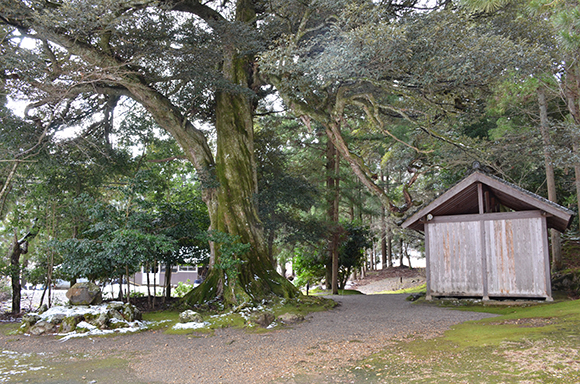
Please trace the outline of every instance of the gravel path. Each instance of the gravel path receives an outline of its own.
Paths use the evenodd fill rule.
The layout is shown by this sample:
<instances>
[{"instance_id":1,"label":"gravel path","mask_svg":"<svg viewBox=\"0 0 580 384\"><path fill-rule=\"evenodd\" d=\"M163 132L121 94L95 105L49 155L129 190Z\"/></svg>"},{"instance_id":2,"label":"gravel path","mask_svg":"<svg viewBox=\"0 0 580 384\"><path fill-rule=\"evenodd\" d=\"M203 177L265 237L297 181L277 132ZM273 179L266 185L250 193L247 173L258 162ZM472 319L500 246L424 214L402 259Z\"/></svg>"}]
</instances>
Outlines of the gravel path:
<instances>
[{"instance_id":1,"label":"gravel path","mask_svg":"<svg viewBox=\"0 0 580 384\"><path fill-rule=\"evenodd\" d=\"M486 314L449 310L427 305L415 305L405 300L407 295L353 295L331 297L341 305L332 310L308 316L306 321L291 328L260 334L249 334L241 330L229 329L217 330L214 336L166 335L159 331L149 331L131 335L105 338L83 339L72 339L62 343L50 337L28 337L0 336L0 342L5 350L27 353L48 352L57 355L60 351L70 355L117 356L129 359L129 364L123 368L122 377L100 377L92 383L251 383L287 382L293 373L306 372L349 364L384 348L398 339L410 335L427 337L436 336L453 324L491 316ZM74 383L87 383L93 364L98 364L98 359L93 360L86 358L86 375Z\"/></svg>"},{"instance_id":2,"label":"gravel path","mask_svg":"<svg viewBox=\"0 0 580 384\"><path fill-rule=\"evenodd\" d=\"M426 280L425 277L419 276L414 277L398 277L388 278L377 281L371 282L364 285L355 285L351 288L357 290L365 294L374 294L378 292L393 291L410 288L420 285L424 284Z\"/></svg>"}]
</instances>

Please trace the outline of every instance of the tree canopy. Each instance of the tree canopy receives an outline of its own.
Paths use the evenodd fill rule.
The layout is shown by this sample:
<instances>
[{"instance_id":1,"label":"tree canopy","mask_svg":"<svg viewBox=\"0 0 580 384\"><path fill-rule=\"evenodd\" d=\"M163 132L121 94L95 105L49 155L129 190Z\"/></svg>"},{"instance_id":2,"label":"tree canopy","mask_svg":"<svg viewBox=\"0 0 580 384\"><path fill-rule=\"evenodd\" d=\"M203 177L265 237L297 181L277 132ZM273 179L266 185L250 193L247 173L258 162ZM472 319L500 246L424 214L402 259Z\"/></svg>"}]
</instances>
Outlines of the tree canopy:
<instances>
[{"instance_id":1,"label":"tree canopy","mask_svg":"<svg viewBox=\"0 0 580 384\"><path fill-rule=\"evenodd\" d=\"M475 159L497 174L542 189L542 180L525 176L540 168L533 136L527 135L525 160L511 158L505 150L516 133L515 125L536 124L535 118L501 108L512 93L522 94L528 78L556 87L565 79L565 107L555 101L550 105L552 120L578 126L578 98L572 86L575 74L573 21L559 11L550 14L551 25L543 17L522 17L517 4L504 2L470 3L473 9L448 1L425 6L416 1L328 1L191 0L133 1L87 0L29 1L0 0L0 75L3 89L11 98L28 102L23 124L2 145L3 156L15 160L36 146L22 148L22 142L43 143L65 132L75 132L71 148L56 144L42 164L47 169L56 158L80 181L75 196L103 182L106 175L90 169L111 163L122 165L130 156L130 144L146 145L151 150L168 144L155 141L165 131L181 149L165 153L165 159L184 157L192 164L209 220L210 271L204 283L183 299L191 305L220 300L231 306L274 296L295 297L300 292L276 271L273 261L276 245L290 255L297 239L308 242L307 227L313 223L334 236L347 213L376 222L383 240L392 235L395 220L461 177ZM191 207L175 203L165 192L163 177L157 177L148 197L137 203L134 190L124 213L111 201L100 207L111 216L91 222L92 239L112 244L108 254L119 253L113 244L141 243L140 254L170 254L169 249L187 236L174 236L160 230L169 216L186 214ZM573 144L567 165L575 168L577 148ZM564 177L560 177L564 196L574 195ZM114 225L102 239L98 225ZM316 215L336 216L322 226ZM307 159L310 175L299 172ZM4 173L7 186L11 179L9 166ZM131 252L123 252L121 258L132 259ZM309 157L300 155L303 148L309 149ZM3 130L13 126L7 119Z\"/></svg>"}]
</instances>

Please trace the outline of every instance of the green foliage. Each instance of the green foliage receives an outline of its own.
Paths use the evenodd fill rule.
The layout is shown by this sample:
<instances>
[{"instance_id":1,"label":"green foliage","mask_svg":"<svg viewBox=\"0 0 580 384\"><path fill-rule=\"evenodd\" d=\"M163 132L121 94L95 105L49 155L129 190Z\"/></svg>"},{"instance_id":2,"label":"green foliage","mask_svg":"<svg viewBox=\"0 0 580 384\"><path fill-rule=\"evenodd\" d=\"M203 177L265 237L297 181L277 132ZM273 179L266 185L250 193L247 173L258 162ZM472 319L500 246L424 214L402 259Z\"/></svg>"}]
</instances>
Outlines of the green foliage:
<instances>
[{"instance_id":1,"label":"green foliage","mask_svg":"<svg viewBox=\"0 0 580 384\"><path fill-rule=\"evenodd\" d=\"M207 258L205 250L208 246L196 238L197 234L205 230L208 223L207 213L198 192L188 183L183 183L180 176L173 180L174 174L170 173L164 174L161 167L150 167L139 170L133 178L125 180L121 185L109 188L108 202L103 195L99 201L84 193L72 202L76 208L76 214L87 219L83 224L83 230L77 237L52 241L52 246L64 257L62 271L71 278L84 276L92 280L105 280L124 274L127 265L132 273L145 263L162 262L171 265L182 263L186 260L202 262ZM174 172L180 169L165 167Z\"/></svg>"},{"instance_id":2,"label":"green foliage","mask_svg":"<svg viewBox=\"0 0 580 384\"><path fill-rule=\"evenodd\" d=\"M193 283L192 285L189 279L185 282L185 283L180 281L173 291L173 295L178 297L182 297L187 293L193 288Z\"/></svg>"},{"instance_id":3,"label":"green foliage","mask_svg":"<svg viewBox=\"0 0 580 384\"><path fill-rule=\"evenodd\" d=\"M293 267L296 274L293 284L299 287L303 287L309 284L312 286L323 279L326 273L327 253L326 248L321 244L317 247L296 247L293 262Z\"/></svg>"},{"instance_id":4,"label":"green foliage","mask_svg":"<svg viewBox=\"0 0 580 384\"><path fill-rule=\"evenodd\" d=\"M364 250L372 246L371 234L368 228L360 224L354 223L343 223L341 230L341 235L339 247L339 288L343 289L351 273L357 268L362 267L365 259ZM325 244L321 243L316 247L312 247L296 248L296 252L293 260L296 277L293 282L297 287L302 287L309 283L313 285L323 279L326 275L326 267L330 262L328 252Z\"/></svg>"},{"instance_id":5,"label":"green foliage","mask_svg":"<svg viewBox=\"0 0 580 384\"><path fill-rule=\"evenodd\" d=\"M284 145L284 137L287 133L282 130L296 131L296 127L291 125L286 118L275 119L271 118L260 122L265 126L257 131L255 137L256 158L258 165L258 183L259 191L256 195L260 217L267 231L276 231L285 240L291 241L301 236L307 236L309 232L305 227L305 215L316 202L318 192L314 185L302 174L297 173L293 161L298 161L294 148Z\"/></svg>"},{"instance_id":6,"label":"green foliage","mask_svg":"<svg viewBox=\"0 0 580 384\"><path fill-rule=\"evenodd\" d=\"M343 225L345 233L342 237L340 246L339 247L339 288L344 289L348 278L355 269L362 267L365 259L364 251L372 246L371 234L368 228L358 223L348 223Z\"/></svg>"},{"instance_id":7,"label":"green foliage","mask_svg":"<svg viewBox=\"0 0 580 384\"><path fill-rule=\"evenodd\" d=\"M204 234L200 235L200 238L209 241L216 243L216 251L220 253L220 260L213 266L216 268L223 271L228 279L228 283L232 288L237 284L238 278L238 267L245 262L244 260L239 258L251 249L251 245L242 243L240 241L240 236L236 236L223 232L215 230L211 230Z\"/></svg>"}]
</instances>

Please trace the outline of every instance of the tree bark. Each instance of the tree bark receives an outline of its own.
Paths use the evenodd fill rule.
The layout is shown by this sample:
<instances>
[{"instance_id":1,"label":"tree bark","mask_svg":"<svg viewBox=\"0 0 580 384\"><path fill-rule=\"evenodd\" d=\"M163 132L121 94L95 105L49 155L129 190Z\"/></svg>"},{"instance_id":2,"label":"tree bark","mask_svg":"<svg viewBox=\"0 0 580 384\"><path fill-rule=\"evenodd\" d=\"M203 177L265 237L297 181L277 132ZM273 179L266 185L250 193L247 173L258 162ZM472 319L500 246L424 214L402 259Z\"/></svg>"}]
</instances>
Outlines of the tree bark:
<instances>
[{"instance_id":1,"label":"tree bark","mask_svg":"<svg viewBox=\"0 0 580 384\"><path fill-rule=\"evenodd\" d=\"M211 224L211 229L227 233L234 236L239 236L240 242L251 245L250 251L236 257L242 262L237 265L237 281L228 281L223 269L214 267L219 265L219 246L215 250L210 262L210 270L205 281L183 298L189 304L197 304L214 299L219 295L228 305L235 305L246 301L254 302L271 295L286 297L294 297L300 294L293 285L279 274L272 265L255 203L254 196L257 191L257 177L254 157L253 120L253 102L246 92L237 91L219 91L216 95L216 111L217 151L215 161L215 176L218 186L207 191L207 201ZM253 57L238 54L236 47L226 47L222 69L222 73L227 80L241 89L248 90L253 82ZM252 0L238 0L236 4L236 21L249 24L255 22L256 15Z\"/></svg>"},{"instance_id":2,"label":"tree bark","mask_svg":"<svg viewBox=\"0 0 580 384\"><path fill-rule=\"evenodd\" d=\"M147 287L147 296L148 306L150 310L152 308L151 295L150 286L151 288L150 279L150 266L149 262L147 262L145 263L144 272L146 273Z\"/></svg>"},{"instance_id":3,"label":"tree bark","mask_svg":"<svg viewBox=\"0 0 580 384\"><path fill-rule=\"evenodd\" d=\"M392 241L393 239L391 227L389 225L387 228L387 254L388 266L389 268L393 267L393 252Z\"/></svg>"},{"instance_id":4,"label":"tree bark","mask_svg":"<svg viewBox=\"0 0 580 384\"><path fill-rule=\"evenodd\" d=\"M580 93L580 80L576 73L578 63L575 60L575 64L567 68L566 78L564 90L564 96L571 116L574 124L577 129L580 125L580 110L578 104ZM575 177L575 183L577 198L578 209L580 210L580 163L576 162L574 165ZM576 156L580 156L580 143L579 145L580 137L576 134L572 134L572 146L573 152Z\"/></svg>"},{"instance_id":5,"label":"tree bark","mask_svg":"<svg viewBox=\"0 0 580 384\"><path fill-rule=\"evenodd\" d=\"M544 146L544 157L546 178L548 193L548 199L553 202L557 202L556 188L553 164L550 151L551 142L549 130L549 126L546 97L544 88L540 87L537 92L538 96L538 101L540 113L540 123L539 127ZM561 239L560 232L551 228L552 270L555 271L562 269L562 258Z\"/></svg>"},{"instance_id":6,"label":"tree bark","mask_svg":"<svg viewBox=\"0 0 580 384\"><path fill-rule=\"evenodd\" d=\"M11 270L10 270L12 293L12 313L16 314L21 312L21 294L20 271L20 258L22 251L20 244L18 239L16 230L15 229L13 242L10 250L9 257Z\"/></svg>"},{"instance_id":7,"label":"tree bark","mask_svg":"<svg viewBox=\"0 0 580 384\"><path fill-rule=\"evenodd\" d=\"M400 253L400 265L398 266L403 267L404 265L403 261L404 257L404 251L403 246L404 248L404 242L402 238L399 239Z\"/></svg>"},{"instance_id":8,"label":"tree bark","mask_svg":"<svg viewBox=\"0 0 580 384\"><path fill-rule=\"evenodd\" d=\"M326 152L327 162L326 166L327 176L327 188L328 218L331 223L331 228L330 237L328 243L328 249L330 265L330 272L331 282L330 287L333 294L338 294L338 279L339 259L338 255L339 249L339 202L340 198L339 181L338 175L340 166L339 154L332 142L328 139Z\"/></svg>"},{"instance_id":9,"label":"tree bark","mask_svg":"<svg viewBox=\"0 0 580 384\"><path fill-rule=\"evenodd\" d=\"M130 299L130 292L131 294L130 287L130 282L129 267L127 263L125 266L125 272L127 280L127 301L125 302L129 303L131 302Z\"/></svg>"},{"instance_id":10,"label":"tree bark","mask_svg":"<svg viewBox=\"0 0 580 384\"><path fill-rule=\"evenodd\" d=\"M168 263L167 265L166 263L165 278L165 291L164 302L165 302L171 298L171 284L172 266Z\"/></svg>"},{"instance_id":11,"label":"tree bark","mask_svg":"<svg viewBox=\"0 0 580 384\"><path fill-rule=\"evenodd\" d=\"M384 205L381 210L381 220L380 224L381 242L380 240L381 248L381 268L386 270L387 266L387 240L386 223L385 210Z\"/></svg>"},{"instance_id":12,"label":"tree bark","mask_svg":"<svg viewBox=\"0 0 580 384\"><path fill-rule=\"evenodd\" d=\"M157 289L157 279L159 268L157 260L154 260L153 265L153 272L154 276L153 281L153 298L152 305L154 309L156 305Z\"/></svg>"}]
</instances>

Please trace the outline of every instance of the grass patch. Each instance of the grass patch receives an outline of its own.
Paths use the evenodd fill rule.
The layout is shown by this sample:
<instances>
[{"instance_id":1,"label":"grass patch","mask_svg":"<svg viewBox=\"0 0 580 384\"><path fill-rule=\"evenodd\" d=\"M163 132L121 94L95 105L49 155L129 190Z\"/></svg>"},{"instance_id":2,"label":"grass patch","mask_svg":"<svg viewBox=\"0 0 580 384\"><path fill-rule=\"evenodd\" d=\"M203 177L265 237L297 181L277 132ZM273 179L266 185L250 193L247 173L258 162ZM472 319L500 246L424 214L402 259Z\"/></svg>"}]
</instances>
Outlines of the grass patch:
<instances>
[{"instance_id":1,"label":"grass patch","mask_svg":"<svg viewBox=\"0 0 580 384\"><path fill-rule=\"evenodd\" d=\"M557 302L525 306L492 306L476 305L466 306L462 309L483 310L501 315L496 317L457 325L440 337L429 339L416 338L409 341L401 341L381 352L347 367L331 371L319 371L314 374L295 376L292 383L361 383L365 382L382 383L574 383L580 382L580 301Z\"/></svg>"},{"instance_id":2,"label":"grass patch","mask_svg":"<svg viewBox=\"0 0 580 384\"><path fill-rule=\"evenodd\" d=\"M315 288L317 289L310 289L309 291L309 295L316 296L332 295L332 290L327 290L321 289ZM361 295L364 294L357 290L345 289L339 289L338 291L338 295Z\"/></svg>"},{"instance_id":3,"label":"grass patch","mask_svg":"<svg viewBox=\"0 0 580 384\"><path fill-rule=\"evenodd\" d=\"M22 353L3 351L0 355L0 382L37 383L51 384L74 383L108 383L115 384L132 383L137 384L146 382L140 380L129 367L129 362L124 355L107 353L92 354L46 353Z\"/></svg>"},{"instance_id":4,"label":"grass patch","mask_svg":"<svg viewBox=\"0 0 580 384\"><path fill-rule=\"evenodd\" d=\"M0 324L0 332L5 335L14 335L18 334L19 327L21 326L21 322L9 322L3 323L5 322L1 323Z\"/></svg>"},{"instance_id":5,"label":"grass patch","mask_svg":"<svg viewBox=\"0 0 580 384\"><path fill-rule=\"evenodd\" d=\"M423 284L418 286L398 290L394 291L382 291L374 293L372 294L413 294L417 293L417 294L426 292L426 283Z\"/></svg>"}]
</instances>

